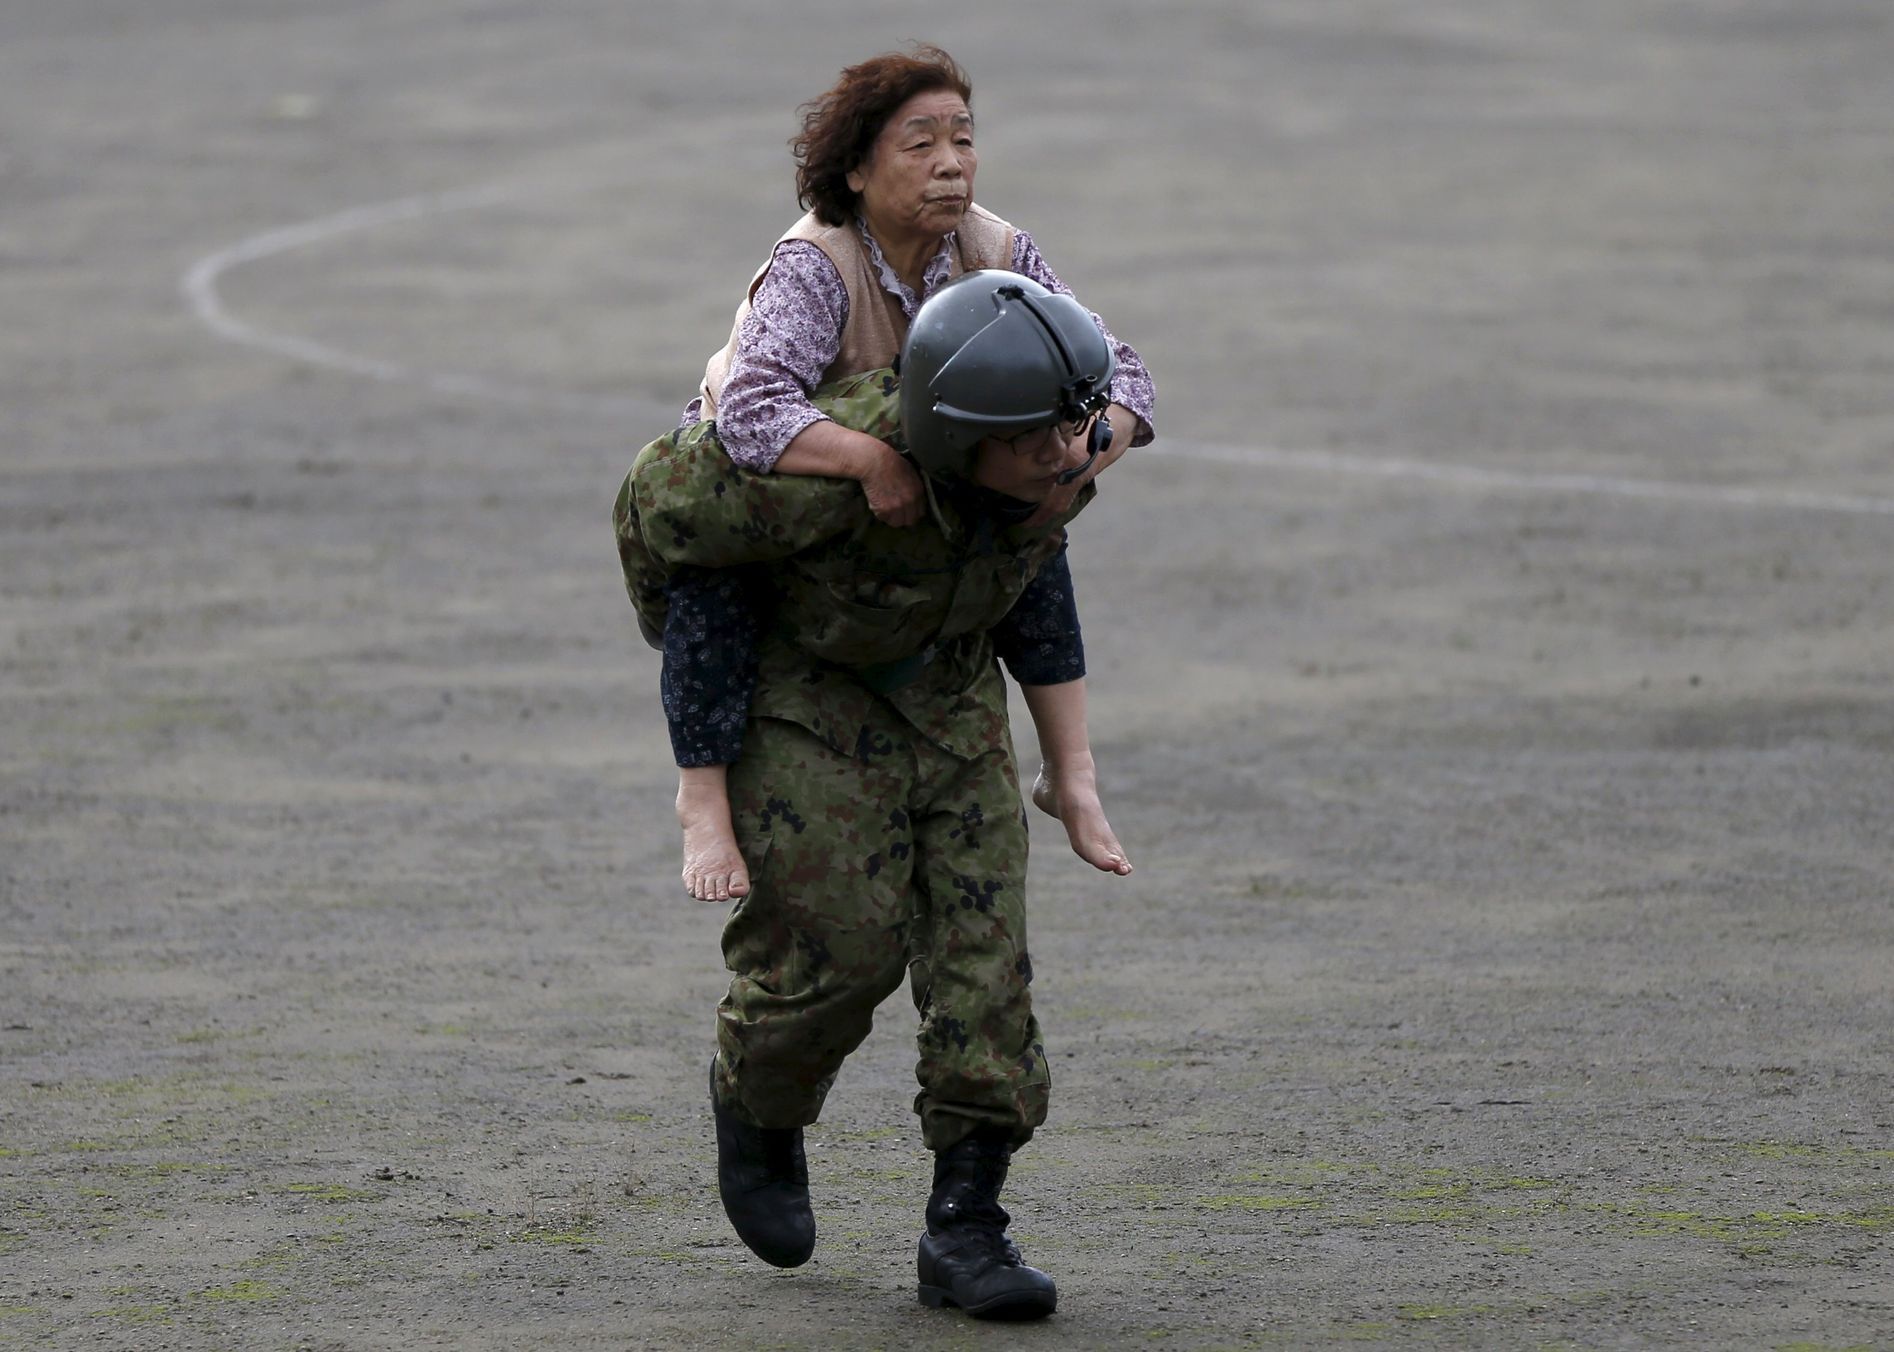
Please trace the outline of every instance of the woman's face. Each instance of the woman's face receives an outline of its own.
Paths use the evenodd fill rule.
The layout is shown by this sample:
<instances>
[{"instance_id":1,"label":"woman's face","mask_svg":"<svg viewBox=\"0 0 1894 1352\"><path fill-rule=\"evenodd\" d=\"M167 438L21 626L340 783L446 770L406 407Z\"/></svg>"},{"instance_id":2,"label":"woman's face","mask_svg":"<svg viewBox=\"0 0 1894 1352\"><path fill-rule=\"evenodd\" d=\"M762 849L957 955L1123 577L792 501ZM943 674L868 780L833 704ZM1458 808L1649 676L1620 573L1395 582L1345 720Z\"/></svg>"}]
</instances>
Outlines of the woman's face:
<instances>
[{"instance_id":1,"label":"woman's face","mask_svg":"<svg viewBox=\"0 0 1894 1352\"><path fill-rule=\"evenodd\" d=\"M850 188L861 195L861 209L877 239L888 244L937 240L957 227L972 197L977 155L974 147L972 118L965 102L953 90L937 90L914 95L892 113L875 140L866 159L846 176Z\"/></svg>"},{"instance_id":2,"label":"woman's face","mask_svg":"<svg viewBox=\"0 0 1894 1352\"><path fill-rule=\"evenodd\" d=\"M1009 439L984 438L978 447L971 476L978 485L1025 502L1040 502L1051 492L1060 473L1085 463L1087 451L1083 424L1077 430L1068 425L1049 425Z\"/></svg>"}]
</instances>

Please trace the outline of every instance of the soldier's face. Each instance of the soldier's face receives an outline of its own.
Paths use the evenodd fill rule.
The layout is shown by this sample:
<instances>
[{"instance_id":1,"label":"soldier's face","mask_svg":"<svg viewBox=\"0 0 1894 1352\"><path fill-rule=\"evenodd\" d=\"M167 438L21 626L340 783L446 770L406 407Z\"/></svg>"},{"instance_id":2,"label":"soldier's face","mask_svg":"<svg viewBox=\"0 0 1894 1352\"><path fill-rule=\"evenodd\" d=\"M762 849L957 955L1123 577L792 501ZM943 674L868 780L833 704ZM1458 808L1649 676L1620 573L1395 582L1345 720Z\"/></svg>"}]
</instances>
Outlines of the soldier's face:
<instances>
[{"instance_id":1,"label":"soldier's face","mask_svg":"<svg viewBox=\"0 0 1894 1352\"><path fill-rule=\"evenodd\" d=\"M1055 488L1058 474L1084 464L1087 452L1084 424L1077 427L1051 425L1005 440L986 438L979 445L972 472L974 481L984 487L1023 501L1039 502Z\"/></svg>"}]
</instances>

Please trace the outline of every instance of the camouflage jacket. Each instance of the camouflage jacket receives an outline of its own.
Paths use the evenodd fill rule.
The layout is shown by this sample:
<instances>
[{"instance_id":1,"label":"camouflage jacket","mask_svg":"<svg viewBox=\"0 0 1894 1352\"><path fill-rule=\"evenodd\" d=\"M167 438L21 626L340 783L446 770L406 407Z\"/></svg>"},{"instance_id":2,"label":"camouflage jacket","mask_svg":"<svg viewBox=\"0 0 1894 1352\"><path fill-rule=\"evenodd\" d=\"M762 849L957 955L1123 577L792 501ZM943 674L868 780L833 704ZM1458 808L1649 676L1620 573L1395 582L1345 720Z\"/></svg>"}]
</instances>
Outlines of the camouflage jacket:
<instances>
[{"instance_id":1,"label":"camouflage jacket","mask_svg":"<svg viewBox=\"0 0 1894 1352\"><path fill-rule=\"evenodd\" d=\"M916 526L896 529L875 520L857 483L841 479L756 473L733 465L717 440L714 423L704 421L661 438L641 450L619 492L613 519L628 593L649 633L663 632L666 581L678 567L747 568L762 619L754 715L786 719L811 730L841 752L865 757L882 749L861 743L889 705L920 733L957 756L976 756L1006 735L1006 702L988 630L1006 615L1041 565L1060 551L1067 522L1096 492L1089 484L1062 521L1038 528L1008 523L990 509L991 496L929 486L929 516ZM900 446L897 381L885 369L846 378L818 389L814 403L838 422Z\"/></svg>"}]
</instances>

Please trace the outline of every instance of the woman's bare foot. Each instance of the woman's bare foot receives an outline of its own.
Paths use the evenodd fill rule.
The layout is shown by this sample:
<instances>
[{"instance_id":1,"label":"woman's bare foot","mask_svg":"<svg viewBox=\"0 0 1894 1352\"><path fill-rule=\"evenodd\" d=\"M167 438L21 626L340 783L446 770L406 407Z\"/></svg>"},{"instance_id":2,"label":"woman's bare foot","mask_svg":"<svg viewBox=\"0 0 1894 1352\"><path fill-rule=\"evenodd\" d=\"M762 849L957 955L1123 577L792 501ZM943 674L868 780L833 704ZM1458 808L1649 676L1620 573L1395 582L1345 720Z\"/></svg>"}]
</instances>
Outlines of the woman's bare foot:
<instances>
[{"instance_id":1,"label":"woman's bare foot","mask_svg":"<svg viewBox=\"0 0 1894 1352\"><path fill-rule=\"evenodd\" d=\"M690 774L682 775L676 803L678 819L683 832L682 878L685 888L694 898L705 901L723 901L744 897L751 888L748 872L736 839L728 799L721 784L693 783Z\"/></svg>"},{"instance_id":2,"label":"woman's bare foot","mask_svg":"<svg viewBox=\"0 0 1894 1352\"><path fill-rule=\"evenodd\" d=\"M1094 784L1078 775L1062 783L1047 766L1042 765L1032 789L1032 800L1040 809L1064 824L1074 852L1097 869L1123 876L1131 874L1133 867L1105 815Z\"/></svg>"}]
</instances>

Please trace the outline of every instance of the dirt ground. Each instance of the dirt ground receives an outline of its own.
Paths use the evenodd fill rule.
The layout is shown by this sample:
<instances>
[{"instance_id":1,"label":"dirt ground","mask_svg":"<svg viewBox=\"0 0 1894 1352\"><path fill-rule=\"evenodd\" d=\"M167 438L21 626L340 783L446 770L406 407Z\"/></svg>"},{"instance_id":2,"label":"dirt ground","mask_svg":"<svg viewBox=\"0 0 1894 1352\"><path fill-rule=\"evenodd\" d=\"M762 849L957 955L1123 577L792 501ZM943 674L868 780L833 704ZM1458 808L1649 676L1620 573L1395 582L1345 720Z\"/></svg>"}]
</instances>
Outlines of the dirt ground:
<instances>
[{"instance_id":1,"label":"dirt ground","mask_svg":"<svg viewBox=\"0 0 1894 1352\"><path fill-rule=\"evenodd\" d=\"M0 7L0 1348L315 1349L566 1347L1894 1347L1894 79L1894 12L1881 0L1481 0L951 6L486 0L66 0ZM1073 537L1106 799L1139 871L1101 880L1035 820L1035 985L1058 1078L1053 1117L1008 1189L1025 1252L1060 1280L1061 1312L1042 1326L996 1329L916 1305L912 1262L928 1168L910 1115L912 1011L893 1001L809 1136L822 1242L805 1270L767 1270L733 1240L715 1199L702 1075L721 978L717 911L681 897L654 657L636 637L608 537L609 500L636 447L669 426L762 250L795 215L786 148L795 108L846 61L919 35L945 42L975 73L983 203L1032 230L1055 267L1145 355L1160 381L1160 444L1116 466Z\"/></svg>"}]
</instances>

